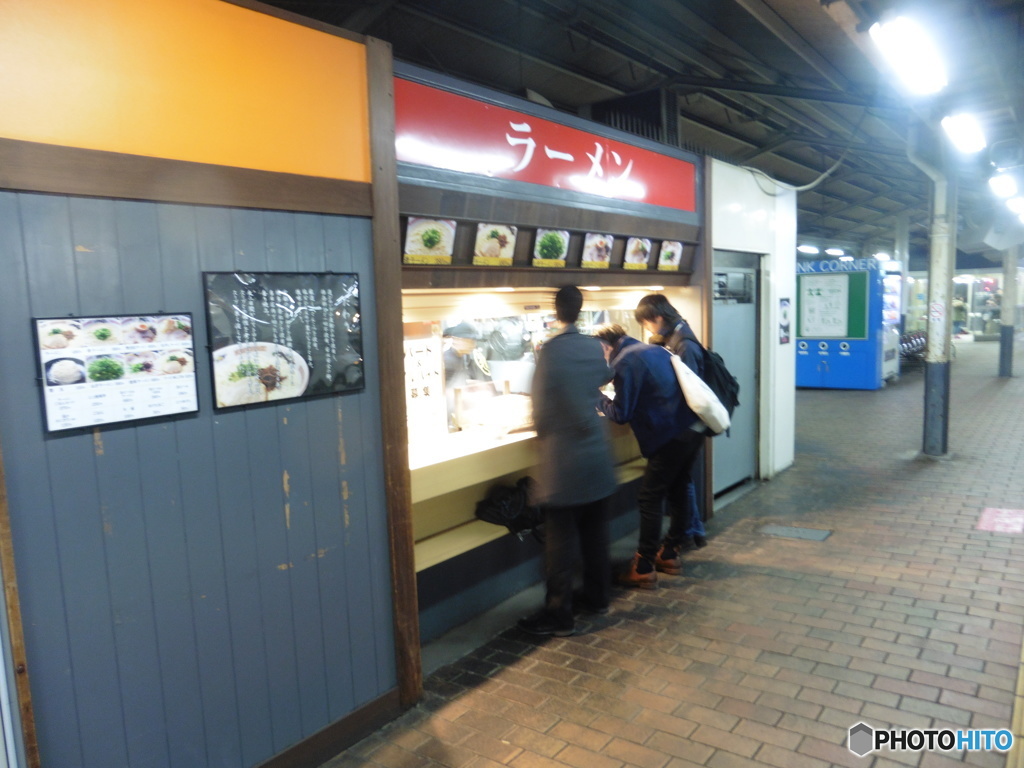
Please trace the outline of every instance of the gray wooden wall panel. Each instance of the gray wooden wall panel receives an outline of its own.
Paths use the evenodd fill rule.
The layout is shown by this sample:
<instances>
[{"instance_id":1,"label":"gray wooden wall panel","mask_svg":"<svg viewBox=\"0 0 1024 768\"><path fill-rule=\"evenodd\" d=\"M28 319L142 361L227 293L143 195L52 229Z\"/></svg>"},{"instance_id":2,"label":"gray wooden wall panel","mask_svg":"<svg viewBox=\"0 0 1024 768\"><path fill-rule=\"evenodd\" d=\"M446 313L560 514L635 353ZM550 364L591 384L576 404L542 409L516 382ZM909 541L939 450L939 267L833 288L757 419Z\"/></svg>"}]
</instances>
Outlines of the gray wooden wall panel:
<instances>
[{"instance_id":1,"label":"gray wooden wall panel","mask_svg":"<svg viewBox=\"0 0 1024 768\"><path fill-rule=\"evenodd\" d=\"M38 474L48 475L46 448L42 439L25 439L41 433L42 421L38 398L15 394L35 389L35 365L2 380L3 400L12 403L0 413L4 418L0 435L7 455L17 450L19 462L35 471L15 474L11 469L11 458L5 462L8 499L18 498L26 514L11 516L12 534L36 560L47 567L21 568L18 579L22 602L30 602L41 607L23 626L28 648L44 648L48 653L47 664L37 669L29 657L29 671L34 686L50 691L53 699L50 720L36 723L40 738L57 745L52 754L55 765L82 765L82 751L73 680L61 575L56 565L60 562L51 485L39 481ZM0 263L4 277L0 282L0 308L5 324L9 316L25 318L32 314L28 293L28 267L22 234L20 201L16 195L0 194ZM12 324L8 332L0 333L0 357L19 366L34 355L34 339L29 331Z\"/></svg>"},{"instance_id":2,"label":"gray wooden wall panel","mask_svg":"<svg viewBox=\"0 0 1024 768\"><path fill-rule=\"evenodd\" d=\"M66 620L71 641L71 672L76 700L87 695L95 704L89 708L77 707L84 765L100 764L105 758L113 764L127 763L127 759L112 606L109 585L107 553L104 538L104 514L97 476L96 457L100 449L91 434L80 432L65 439L47 439L48 470L44 476L51 483L59 553L56 565L61 574ZM21 196L21 216L29 274L28 290L33 311L46 316L81 312L72 228L72 201L60 197ZM116 713L119 738L106 749L91 736L98 729L110 729L109 713ZM30 564L20 555L15 541L15 555L23 569ZM46 663L42 658L33 659L31 648L27 648L31 664ZM120 309L120 294L114 296L114 312ZM11 503L11 515L18 515L18 507ZM67 279L59 279L57 273L65 273Z\"/></svg>"},{"instance_id":3,"label":"gray wooden wall panel","mask_svg":"<svg viewBox=\"0 0 1024 768\"><path fill-rule=\"evenodd\" d=\"M375 578L370 580L367 609L374 617L373 622L362 627L361 642L372 643L375 653L375 663L356 670L366 674L366 679L356 684L357 703L364 703L376 695L372 692L396 676L395 658L391 633L384 635L371 635L369 627L382 625L392 620L390 591L391 584L389 579ZM385 481L383 464L365 458L383 454L382 434L379 428L380 399L377 389L367 391L368 406L355 414L360 419L359 432L364 438L353 460L359 462L360 474L355 486L359 493L365 493L367 489L381 487ZM364 344L377 337L376 315L371 310L375 284L372 271L367 271L366 279L359 284L363 304L362 333ZM364 525L363 540L388 540L388 527L386 511L379 506L376 514L355 517L355 525ZM390 567L390 554L387 550L369 549L359 553L364 558L365 573L380 573ZM349 228L349 254L356 254L372 248L370 229ZM365 353L367 379L373 381L379 380L378 361L374 355ZM356 573L353 584L366 583L362 574ZM365 506L368 499L354 499L356 508Z\"/></svg>"},{"instance_id":4,"label":"gray wooden wall panel","mask_svg":"<svg viewBox=\"0 0 1024 768\"><path fill-rule=\"evenodd\" d=\"M353 666L348 611L331 610L331 606L348 604L350 588L345 579L344 560L344 518L349 513L340 478L339 451L327 452L317 448L338 437L342 403L326 399L318 401L310 411L309 438L311 461L313 516L317 531L318 549L315 564L321 585L319 612L323 616L322 629L326 673L324 677L328 706L328 720L338 719L340 713L351 711L355 706L353 690ZM332 514L324 500L342 498L342 515ZM368 657L364 663L374 663Z\"/></svg>"},{"instance_id":5,"label":"gray wooden wall panel","mask_svg":"<svg viewBox=\"0 0 1024 768\"><path fill-rule=\"evenodd\" d=\"M107 576L113 622L118 685L121 697L130 697L131 705L124 707L124 724L129 766L168 766L167 748L154 749L151 724L166 720L161 696L131 697L133 690L161 691L160 667L152 599L152 583L149 568L139 569L138 562L149 560L140 478L151 470L146 432L153 430L153 425L141 425L137 429L115 428L97 433L94 440L95 470L103 528L103 541L107 563ZM119 249L118 204L110 205L106 200L70 199L72 241L78 279L79 310L82 314L125 312L151 304L160 295L157 281L130 280L143 270L131 268L138 263L127 259L122 273ZM148 228L150 241L156 243L152 221L138 215L135 234L140 237Z\"/></svg>"},{"instance_id":6,"label":"gray wooden wall panel","mask_svg":"<svg viewBox=\"0 0 1024 768\"><path fill-rule=\"evenodd\" d=\"M206 418L176 420L174 424L178 437L178 475L181 486L183 527L186 545L186 568L190 592L186 598L193 624L186 628L177 628L191 633L195 685L181 685L180 698L168 699L178 720L188 724L188 707L201 714L201 730L191 730L197 765L235 764L240 753L245 757L242 734L245 727L251 728L253 754L265 754L270 751L269 740L262 738L257 698L251 698L249 711L238 708L237 680L262 682L263 675L237 676L232 669L262 669L262 659L240 658L232 650L233 635L230 626L227 559L222 531L230 531L230 538L244 538L244 533L233 529L218 501L223 497L235 499L230 487L231 475L221 476L215 470L218 445L212 411L209 362L202 352L206 344L198 329L206 326L203 316L194 316L196 328L200 413L210 415ZM229 269L232 262L228 211L220 209L159 206L159 232L163 256L164 298L170 308L201 289L201 269ZM176 765L189 765L185 749L172 750L172 759L178 758ZM226 444L222 450L237 451L236 445ZM220 515L210 515L210 506L218 508ZM250 726L247 718L254 718L257 722ZM245 468L238 464L244 479Z\"/></svg>"},{"instance_id":7,"label":"gray wooden wall panel","mask_svg":"<svg viewBox=\"0 0 1024 768\"><path fill-rule=\"evenodd\" d=\"M202 270L353 271L360 273L364 339L374 339L370 223L360 219L0 192L0 322L12 332L0 335L0 353L10 364L0 369L0 424L37 725L44 765L122 765L183 768L255 765L396 686L379 410L372 350L367 356L367 388L363 393L243 410L213 412L201 279ZM195 322L200 414L45 436L30 316L129 314L159 311L192 311Z\"/></svg>"},{"instance_id":8,"label":"gray wooden wall panel","mask_svg":"<svg viewBox=\"0 0 1024 768\"><path fill-rule=\"evenodd\" d=\"M206 512L209 502L199 499L185 507L188 524L189 561L197 603L197 625L207 757L212 762L241 754L245 746L242 735L246 716L241 714L247 702L240 700L238 676L231 673L234 657L232 625L235 617L229 609L229 590L237 572L227 566L226 543L236 535L246 536L246 531L234 528L223 518L214 522ZM250 467L245 446L249 445L244 419L221 418L211 412L213 432L210 439L213 453L202 466L189 466L186 476L213 468L213 498L222 503L239 494L252 509L252 501L248 496ZM234 251L238 246L232 242L231 211L213 208L196 209L196 238L199 248L199 266L201 270L225 270L234 268ZM257 602L248 620L253 631L262 634L262 602ZM204 359L202 369L196 368L200 377L211 381L209 361ZM200 406L213 409L212 391ZM245 590L260 592L250 579L246 581ZM252 568L252 561L234 561ZM199 391L211 391L209 383ZM265 721L261 727L270 730Z\"/></svg>"}]
</instances>

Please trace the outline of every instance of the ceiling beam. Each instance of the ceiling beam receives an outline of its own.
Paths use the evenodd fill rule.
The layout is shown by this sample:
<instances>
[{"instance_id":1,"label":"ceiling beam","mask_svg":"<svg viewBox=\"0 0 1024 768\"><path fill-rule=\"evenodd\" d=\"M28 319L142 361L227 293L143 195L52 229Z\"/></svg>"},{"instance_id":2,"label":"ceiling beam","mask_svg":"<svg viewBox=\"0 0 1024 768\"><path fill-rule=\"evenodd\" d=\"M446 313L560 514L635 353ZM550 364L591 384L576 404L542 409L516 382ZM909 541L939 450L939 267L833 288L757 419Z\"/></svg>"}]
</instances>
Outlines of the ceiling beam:
<instances>
[{"instance_id":1,"label":"ceiling beam","mask_svg":"<svg viewBox=\"0 0 1024 768\"><path fill-rule=\"evenodd\" d=\"M850 84L842 74L814 49L810 42L797 33L781 16L763 0L735 0L735 2L757 20L761 25L829 82L838 89L845 90L850 89Z\"/></svg>"},{"instance_id":2,"label":"ceiling beam","mask_svg":"<svg viewBox=\"0 0 1024 768\"><path fill-rule=\"evenodd\" d=\"M860 96L849 92L814 89L714 78L700 77L684 74L671 76L666 85L673 87L688 86L716 90L733 91L822 103L831 103L870 108L903 111L907 110L905 105L876 97Z\"/></svg>"}]
</instances>

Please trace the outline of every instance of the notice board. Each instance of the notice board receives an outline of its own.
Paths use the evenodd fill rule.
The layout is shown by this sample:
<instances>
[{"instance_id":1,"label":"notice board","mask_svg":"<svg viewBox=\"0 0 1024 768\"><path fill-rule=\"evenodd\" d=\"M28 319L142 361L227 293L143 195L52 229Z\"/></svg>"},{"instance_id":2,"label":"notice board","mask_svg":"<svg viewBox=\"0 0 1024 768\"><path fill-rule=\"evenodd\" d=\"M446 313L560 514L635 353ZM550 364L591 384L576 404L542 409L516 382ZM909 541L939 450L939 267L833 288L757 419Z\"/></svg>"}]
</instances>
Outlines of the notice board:
<instances>
[{"instance_id":1,"label":"notice board","mask_svg":"<svg viewBox=\"0 0 1024 768\"><path fill-rule=\"evenodd\" d=\"M797 336L804 338L823 338L866 339L868 335L868 272L847 272L843 273L813 273L797 275Z\"/></svg>"}]
</instances>

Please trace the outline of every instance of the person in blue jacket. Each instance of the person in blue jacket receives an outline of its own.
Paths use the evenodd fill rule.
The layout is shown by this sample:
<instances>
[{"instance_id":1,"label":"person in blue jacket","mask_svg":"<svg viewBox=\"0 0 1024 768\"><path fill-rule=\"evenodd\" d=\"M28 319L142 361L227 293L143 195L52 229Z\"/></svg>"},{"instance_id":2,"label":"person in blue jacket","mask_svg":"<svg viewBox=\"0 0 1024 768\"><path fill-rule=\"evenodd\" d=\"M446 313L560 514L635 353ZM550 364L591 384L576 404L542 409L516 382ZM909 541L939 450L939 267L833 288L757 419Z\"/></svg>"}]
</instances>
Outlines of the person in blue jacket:
<instances>
[{"instance_id":1,"label":"person in blue jacket","mask_svg":"<svg viewBox=\"0 0 1024 768\"><path fill-rule=\"evenodd\" d=\"M690 326L663 294L653 293L641 298L634 312L635 319L650 335L650 343L665 347L679 356L693 369L703 373L703 350ZM674 536L674 540L682 542L680 548L688 548L691 543L694 548L703 548L707 543L703 516L698 505L695 485L691 479L687 490L690 510L689 524L684 537ZM668 564L660 569L670 573L681 573L681 561L674 572Z\"/></svg>"},{"instance_id":2,"label":"person in blue jacket","mask_svg":"<svg viewBox=\"0 0 1024 768\"><path fill-rule=\"evenodd\" d=\"M681 572L678 554L690 517L687 486L691 479L691 469L704 441L704 425L684 401L668 352L660 347L642 342L628 335L620 325L608 324L597 329L595 335L602 343L614 373L614 400L603 395L597 408L615 423L629 423L647 463L638 494L640 522L638 547L628 569L616 578L620 585L654 589L657 582L657 569L660 564L664 572ZM671 523L666 540L662 540L663 505L668 507ZM700 375L699 361L683 360Z\"/></svg>"}]
</instances>

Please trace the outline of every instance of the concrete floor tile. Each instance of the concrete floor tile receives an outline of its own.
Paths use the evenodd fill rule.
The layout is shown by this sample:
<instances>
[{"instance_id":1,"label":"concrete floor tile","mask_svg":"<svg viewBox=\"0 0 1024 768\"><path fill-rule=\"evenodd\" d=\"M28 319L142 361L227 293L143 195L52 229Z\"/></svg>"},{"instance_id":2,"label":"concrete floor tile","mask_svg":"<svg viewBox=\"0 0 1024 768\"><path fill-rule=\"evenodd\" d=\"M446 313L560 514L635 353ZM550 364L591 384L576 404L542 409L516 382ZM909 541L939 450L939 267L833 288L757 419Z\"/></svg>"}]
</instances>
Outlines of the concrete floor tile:
<instances>
[{"instance_id":1,"label":"concrete floor tile","mask_svg":"<svg viewBox=\"0 0 1024 768\"><path fill-rule=\"evenodd\" d=\"M709 547L687 553L686 575L660 579L656 591L615 590L612 612L579 636L538 642L511 628L479 639L475 650L433 668L425 680L425 697L413 710L322 767L459 768L553 768L573 765L582 768L764 768L861 768L868 763L845 747L849 727L863 721L882 728L1009 727L1024 629L1024 535L976 531L982 509L1018 509L1024 496L1024 378L996 379L997 348L981 343L961 346L953 364L949 432L952 456L939 461L920 457L923 375L913 370L880 391L798 390L794 466L732 500L709 521ZM873 755L873 768L945 768L955 764L1002 768L1006 757L998 753L922 753L883 751ZM831 531L822 542L764 535L764 526Z\"/></svg>"}]
</instances>

